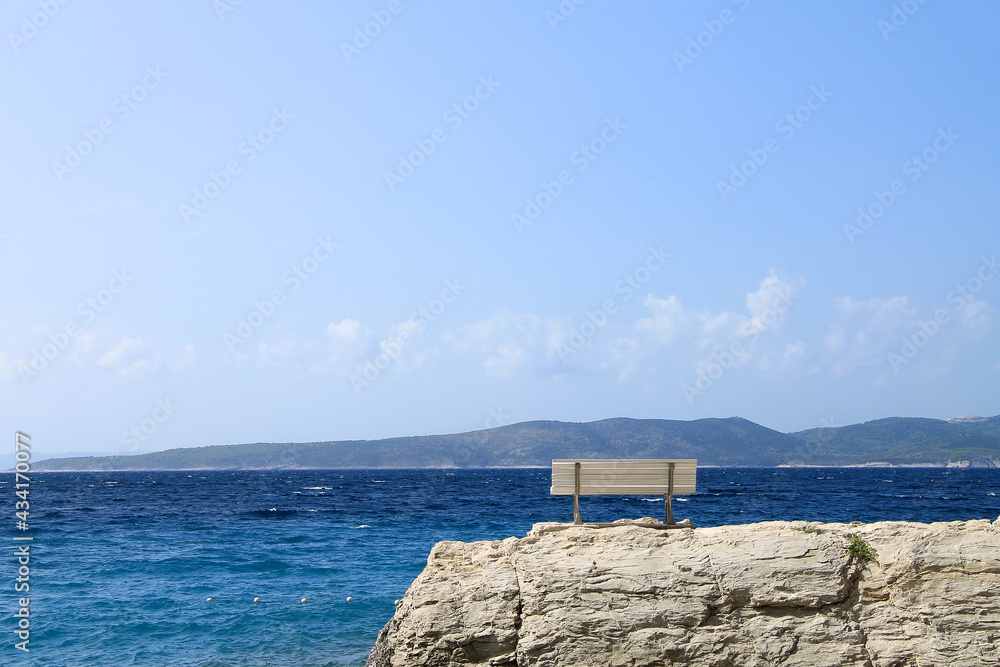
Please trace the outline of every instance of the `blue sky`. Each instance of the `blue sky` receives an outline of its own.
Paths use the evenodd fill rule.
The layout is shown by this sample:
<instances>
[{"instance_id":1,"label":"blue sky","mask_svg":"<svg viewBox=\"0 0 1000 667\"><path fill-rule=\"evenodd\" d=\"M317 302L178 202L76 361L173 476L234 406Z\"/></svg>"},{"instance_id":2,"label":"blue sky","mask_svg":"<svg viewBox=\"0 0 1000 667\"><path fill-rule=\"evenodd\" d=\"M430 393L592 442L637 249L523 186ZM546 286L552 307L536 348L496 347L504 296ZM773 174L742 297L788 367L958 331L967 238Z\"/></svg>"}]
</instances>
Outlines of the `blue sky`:
<instances>
[{"instance_id":1,"label":"blue sky","mask_svg":"<svg viewBox=\"0 0 1000 667\"><path fill-rule=\"evenodd\" d=\"M535 419L586 421L618 416L678 419L740 415L783 432L890 416L994 415L1000 378L997 83L1000 12L994 2L766 3L748 0L695 3L499 2L303 2L77 3L9 1L2 13L3 160L0 164L0 396L4 429L30 432L37 457L65 452L135 452L222 443L328 440L455 432Z\"/></svg>"}]
</instances>

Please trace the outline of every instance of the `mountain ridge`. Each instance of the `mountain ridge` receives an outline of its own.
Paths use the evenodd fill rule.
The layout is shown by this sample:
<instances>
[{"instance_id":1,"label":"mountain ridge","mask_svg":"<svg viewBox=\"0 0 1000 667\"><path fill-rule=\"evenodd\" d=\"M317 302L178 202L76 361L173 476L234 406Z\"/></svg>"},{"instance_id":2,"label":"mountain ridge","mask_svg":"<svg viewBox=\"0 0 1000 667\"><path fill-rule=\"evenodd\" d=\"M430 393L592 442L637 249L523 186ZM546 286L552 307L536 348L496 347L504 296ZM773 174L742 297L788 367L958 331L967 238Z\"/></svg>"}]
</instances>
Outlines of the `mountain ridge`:
<instances>
[{"instance_id":1,"label":"mountain ridge","mask_svg":"<svg viewBox=\"0 0 1000 667\"><path fill-rule=\"evenodd\" d=\"M135 455L53 458L35 462L32 469L41 471L396 468L544 467L554 458L698 458L700 465L758 467L793 465L861 465L879 463L894 465L963 465L1000 467L1000 417L953 420L890 417L847 426L826 427L784 434L741 417L676 420L618 417L589 422L537 420L454 434L300 443L252 443L179 448Z\"/></svg>"}]
</instances>

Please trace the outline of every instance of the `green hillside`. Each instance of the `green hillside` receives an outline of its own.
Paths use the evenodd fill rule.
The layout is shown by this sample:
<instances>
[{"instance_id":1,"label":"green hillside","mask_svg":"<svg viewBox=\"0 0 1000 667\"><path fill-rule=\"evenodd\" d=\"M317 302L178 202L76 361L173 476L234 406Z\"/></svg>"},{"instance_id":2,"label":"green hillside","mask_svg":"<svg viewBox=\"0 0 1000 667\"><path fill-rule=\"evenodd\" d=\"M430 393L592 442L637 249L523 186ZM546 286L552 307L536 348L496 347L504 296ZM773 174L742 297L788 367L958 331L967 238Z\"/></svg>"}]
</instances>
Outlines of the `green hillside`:
<instances>
[{"instance_id":1,"label":"green hillside","mask_svg":"<svg viewBox=\"0 0 1000 667\"><path fill-rule=\"evenodd\" d=\"M811 463L839 465L884 461L896 464L924 464L969 461L972 465L985 466L1000 465L1000 416L976 422L958 422L921 418L886 418L853 425L826 429L813 429L791 434L806 442L806 460Z\"/></svg>"},{"instance_id":2,"label":"green hillside","mask_svg":"<svg viewBox=\"0 0 1000 667\"><path fill-rule=\"evenodd\" d=\"M587 423L533 421L468 433L375 440L302 443L262 443L182 448L140 455L49 459L33 463L34 470L133 470L335 468L424 468L548 466L553 458L697 458L701 465L740 466L817 465L851 465L873 463L943 465L965 461L976 466L1000 466L1000 417L961 422L916 418L887 418L844 427L813 429L787 435L738 417L687 421L619 418Z\"/></svg>"},{"instance_id":3,"label":"green hillside","mask_svg":"<svg viewBox=\"0 0 1000 667\"><path fill-rule=\"evenodd\" d=\"M553 458L572 457L602 458L643 457L698 458L702 464L741 466L770 466L783 464L802 443L798 439L739 418L686 421L618 419L587 423L567 423L552 421L525 422L481 431L449 435L396 438L372 441L348 441L286 444L262 443L184 448L131 456L62 458L39 461L32 467L41 470L248 469L311 468L352 468L548 466Z\"/></svg>"}]
</instances>

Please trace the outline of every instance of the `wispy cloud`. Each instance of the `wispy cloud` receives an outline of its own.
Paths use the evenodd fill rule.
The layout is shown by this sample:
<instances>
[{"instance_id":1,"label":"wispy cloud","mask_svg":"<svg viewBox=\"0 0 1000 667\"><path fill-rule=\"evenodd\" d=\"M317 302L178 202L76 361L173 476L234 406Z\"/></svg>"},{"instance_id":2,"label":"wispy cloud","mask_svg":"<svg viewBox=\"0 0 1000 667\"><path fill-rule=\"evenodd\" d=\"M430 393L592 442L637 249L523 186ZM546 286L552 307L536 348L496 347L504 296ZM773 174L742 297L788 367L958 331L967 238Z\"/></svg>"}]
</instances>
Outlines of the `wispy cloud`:
<instances>
[{"instance_id":1,"label":"wispy cloud","mask_svg":"<svg viewBox=\"0 0 1000 667\"><path fill-rule=\"evenodd\" d=\"M888 351L897 343L906 325L916 317L917 310L906 297L874 298L861 302L848 296L836 299L834 307L834 321L830 326L817 351L816 362L835 376L845 376L858 369L883 365Z\"/></svg>"},{"instance_id":2,"label":"wispy cloud","mask_svg":"<svg viewBox=\"0 0 1000 667\"><path fill-rule=\"evenodd\" d=\"M558 340L558 331L554 323L546 323L541 316L504 310L487 319L481 320L462 326L456 332L445 334L443 340L453 353L462 356L473 356L488 375L507 377L526 371L534 372L553 366Z\"/></svg>"},{"instance_id":3,"label":"wispy cloud","mask_svg":"<svg viewBox=\"0 0 1000 667\"><path fill-rule=\"evenodd\" d=\"M161 369L162 356L157 353L150 352L140 338L122 338L117 345L100 356L97 362L98 366L113 371L123 376L152 374Z\"/></svg>"},{"instance_id":4,"label":"wispy cloud","mask_svg":"<svg viewBox=\"0 0 1000 667\"><path fill-rule=\"evenodd\" d=\"M722 363L726 370L741 368L772 377L794 377L822 373L841 378L862 372L887 381L886 355L899 346L901 339L920 325L922 313L907 296L859 298L845 296L835 299L824 313L811 303L809 327L796 327L794 336L788 335L788 320L797 317L798 302L803 298L803 283L781 278L777 271L771 271L746 293L740 308L718 310L686 306L680 294L645 295L640 316L604 324L569 357L558 354L574 334L574 320L569 313L535 314L502 309L483 319L469 322L430 337L424 322L410 318L391 326L380 336L356 319L347 318L328 324L323 334L304 338L279 328L280 335L249 350L242 358L274 369L294 369L316 375L352 376L374 359L392 358L392 374L421 373L441 363L456 364L487 376L505 378L592 374L604 374L620 382L647 374L684 383ZM966 343L989 334L996 320L996 311L985 302L969 299L952 313L952 322L935 342L937 351L922 355L920 365L939 364L960 353ZM102 365L124 364L123 357L141 355L139 339L126 339L102 357ZM802 329L820 333L803 336Z\"/></svg>"}]
</instances>

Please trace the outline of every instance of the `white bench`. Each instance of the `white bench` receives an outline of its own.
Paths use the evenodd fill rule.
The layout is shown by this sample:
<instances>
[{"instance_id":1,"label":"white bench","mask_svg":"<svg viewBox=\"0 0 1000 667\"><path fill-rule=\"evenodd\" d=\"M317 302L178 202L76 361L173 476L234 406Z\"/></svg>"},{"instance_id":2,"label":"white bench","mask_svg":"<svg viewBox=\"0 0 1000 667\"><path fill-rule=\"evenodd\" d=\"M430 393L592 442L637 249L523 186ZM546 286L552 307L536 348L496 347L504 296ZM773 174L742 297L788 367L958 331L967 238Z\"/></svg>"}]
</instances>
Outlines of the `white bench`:
<instances>
[{"instance_id":1,"label":"white bench","mask_svg":"<svg viewBox=\"0 0 1000 667\"><path fill-rule=\"evenodd\" d=\"M672 495L687 495L696 493L696 459L565 459L552 461L552 478L551 495L574 495L574 524L582 524L579 506L579 495L604 495L663 494L665 498L665 524L674 524L671 499Z\"/></svg>"}]
</instances>

